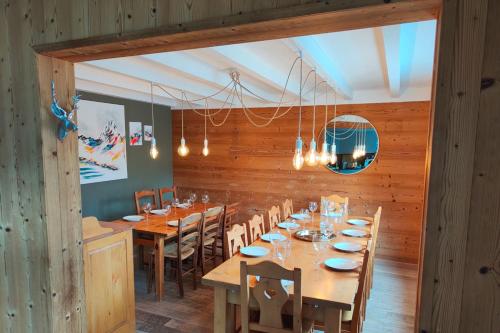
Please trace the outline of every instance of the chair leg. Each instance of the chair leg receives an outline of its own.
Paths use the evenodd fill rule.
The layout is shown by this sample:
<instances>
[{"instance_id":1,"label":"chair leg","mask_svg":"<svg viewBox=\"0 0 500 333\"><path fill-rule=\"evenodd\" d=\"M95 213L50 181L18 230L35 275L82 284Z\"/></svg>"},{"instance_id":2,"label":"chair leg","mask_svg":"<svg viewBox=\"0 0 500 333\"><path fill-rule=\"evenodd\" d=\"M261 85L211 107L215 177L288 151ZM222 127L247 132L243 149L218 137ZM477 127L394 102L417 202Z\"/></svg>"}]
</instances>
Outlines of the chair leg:
<instances>
[{"instance_id":1,"label":"chair leg","mask_svg":"<svg viewBox=\"0 0 500 333\"><path fill-rule=\"evenodd\" d=\"M217 267L217 245L215 241L214 242L212 245L212 254L214 263L214 267Z\"/></svg>"},{"instance_id":2,"label":"chair leg","mask_svg":"<svg viewBox=\"0 0 500 333\"><path fill-rule=\"evenodd\" d=\"M200 257L201 259L201 263L200 261L202 271L202 275L205 275L206 269L205 263L206 265L205 258L205 247L202 243L201 248L201 253Z\"/></svg>"},{"instance_id":3,"label":"chair leg","mask_svg":"<svg viewBox=\"0 0 500 333\"><path fill-rule=\"evenodd\" d=\"M197 270L198 266L197 257L198 257L196 251L193 255L193 289L196 290L197 288Z\"/></svg>"},{"instance_id":4,"label":"chair leg","mask_svg":"<svg viewBox=\"0 0 500 333\"><path fill-rule=\"evenodd\" d=\"M177 280L179 291L179 295L182 299L184 296L183 284L182 267L182 259L180 258L179 257L176 263L177 263Z\"/></svg>"}]
</instances>

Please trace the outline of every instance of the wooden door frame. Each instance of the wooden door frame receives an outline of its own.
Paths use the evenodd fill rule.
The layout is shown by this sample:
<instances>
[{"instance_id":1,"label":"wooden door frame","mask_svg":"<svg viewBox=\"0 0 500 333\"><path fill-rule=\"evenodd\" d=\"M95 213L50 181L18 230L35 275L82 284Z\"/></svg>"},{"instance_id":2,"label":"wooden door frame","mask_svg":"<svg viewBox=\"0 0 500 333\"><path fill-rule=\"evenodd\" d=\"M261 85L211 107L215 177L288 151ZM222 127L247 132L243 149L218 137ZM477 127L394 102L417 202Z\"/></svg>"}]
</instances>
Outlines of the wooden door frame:
<instances>
[{"instance_id":1,"label":"wooden door frame","mask_svg":"<svg viewBox=\"0 0 500 333\"><path fill-rule=\"evenodd\" d=\"M448 5L450 14L444 17L441 0L426 0L412 1L408 0L384 1L353 0L297 6L285 9L268 10L233 16L170 26L119 35L116 34L35 46L35 50L40 56L59 59L65 62L75 62L159 52L172 51L303 35L340 31L431 19L438 19L438 32L436 50L428 148L424 210L419 278L418 299L415 332L430 332L431 327L435 327L433 310L435 293L433 285L436 268L444 258L437 236L426 237L426 231L440 229L443 211L441 194L447 191L441 180L444 175L455 176L463 172L472 173L470 165L461 166L459 170L445 171L446 162L445 153L451 150L453 138L447 137L445 131L452 127L445 118L451 113L446 104L451 97L446 81L447 75L453 71L452 65L447 63L447 55L453 51L453 30L457 21L456 6ZM458 207L467 197L451 206L455 218L461 211ZM466 180L458 182L456 186L467 191L470 187ZM457 153L456 159L471 151L471 145L467 145L465 152ZM41 90L41 105L47 102ZM40 86L47 84L46 80L39 79ZM71 177L79 177L76 169ZM468 124L470 131L475 126L474 124ZM40 61L37 66L42 66L46 62ZM462 218L458 222L469 223ZM44 68L39 68L39 73L44 72ZM454 286L448 286L444 290L449 290ZM73 135L69 140L77 140ZM447 282L454 282L451 278Z\"/></svg>"}]
</instances>

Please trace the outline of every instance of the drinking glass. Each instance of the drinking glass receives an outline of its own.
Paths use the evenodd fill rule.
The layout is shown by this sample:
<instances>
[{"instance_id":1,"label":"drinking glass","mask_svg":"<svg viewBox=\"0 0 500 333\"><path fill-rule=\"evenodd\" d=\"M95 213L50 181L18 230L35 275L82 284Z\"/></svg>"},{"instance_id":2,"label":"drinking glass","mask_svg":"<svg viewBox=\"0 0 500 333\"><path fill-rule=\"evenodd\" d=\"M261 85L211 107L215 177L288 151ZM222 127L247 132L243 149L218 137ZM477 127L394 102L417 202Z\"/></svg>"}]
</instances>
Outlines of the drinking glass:
<instances>
[{"instance_id":1,"label":"drinking glass","mask_svg":"<svg viewBox=\"0 0 500 333\"><path fill-rule=\"evenodd\" d=\"M152 209L152 206L150 202L147 202L147 203L143 205L143 209L146 214L146 221L150 220L149 219L149 215Z\"/></svg>"},{"instance_id":2,"label":"drinking glass","mask_svg":"<svg viewBox=\"0 0 500 333\"><path fill-rule=\"evenodd\" d=\"M204 193L201 198L202 203L204 203L206 205L209 201L209 196L207 192L204 192Z\"/></svg>"},{"instance_id":3,"label":"drinking glass","mask_svg":"<svg viewBox=\"0 0 500 333\"><path fill-rule=\"evenodd\" d=\"M312 202L309 202L309 211L310 211L312 216L311 217L311 222L314 223L314 213L317 209L318 207L318 203L314 201L310 201Z\"/></svg>"},{"instance_id":4,"label":"drinking glass","mask_svg":"<svg viewBox=\"0 0 500 333\"><path fill-rule=\"evenodd\" d=\"M312 234L312 242L313 248L316 254L315 257L314 261L316 268L320 267L322 261L320 256L323 251L328 243L323 237L323 235L319 233L316 233Z\"/></svg>"},{"instance_id":5,"label":"drinking glass","mask_svg":"<svg viewBox=\"0 0 500 333\"><path fill-rule=\"evenodd\" d=\"M176 207L180 204L180 200L177 198L176 197L173 201L174 208L175 207Z\"/></svg>"},{"instance_id":6,"label":"drinking glass","mask_svg":"<svg viewBox=\"0 0 500 333\"><path fill-rule=\"evenodd\" d=\"M194 204L197 198L197 196L195 192L191 192L190 197L190 201Z\"/></svg>"},{"instance_id":7,"label":"drinking glass","mask_svg":"<svg viewBox=\"0 0 500 333\"><path fill-rule=\"evenodd\" d=\"M165 213L165 215L168 215L171 211L171 205L166 205L164 209Z\"/></svg>"}]
</instances>

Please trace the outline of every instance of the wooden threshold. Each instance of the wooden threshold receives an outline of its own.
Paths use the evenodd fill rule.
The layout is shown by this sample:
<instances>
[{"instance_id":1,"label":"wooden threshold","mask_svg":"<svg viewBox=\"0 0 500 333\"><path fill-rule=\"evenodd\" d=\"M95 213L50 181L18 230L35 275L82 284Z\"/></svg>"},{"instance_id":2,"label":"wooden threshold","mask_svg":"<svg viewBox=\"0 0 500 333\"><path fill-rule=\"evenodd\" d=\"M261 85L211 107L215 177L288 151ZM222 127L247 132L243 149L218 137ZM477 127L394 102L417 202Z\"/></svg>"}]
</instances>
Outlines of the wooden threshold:
<instances>
[{"instance_id":1,"label":"wooden threshold","mask_svg":"<svg viewBox=\"0 0 500 333\"><path fill-rule=\"evenodd\" d=\"M297 36L332 32L427 20L437 19L442 0L427 0L409 1L399 0L372 6L366 8L366 0L324 2L294 7L285 10L281 9L265 10L220 18L166 26L129 33L111 34L102 36L35 46L35 51L40 54L72 62L78 62L162 52L183 50L231 44L276 39ZM240 22L253 22L244 24Z\"/></svg>"}]
</instances>

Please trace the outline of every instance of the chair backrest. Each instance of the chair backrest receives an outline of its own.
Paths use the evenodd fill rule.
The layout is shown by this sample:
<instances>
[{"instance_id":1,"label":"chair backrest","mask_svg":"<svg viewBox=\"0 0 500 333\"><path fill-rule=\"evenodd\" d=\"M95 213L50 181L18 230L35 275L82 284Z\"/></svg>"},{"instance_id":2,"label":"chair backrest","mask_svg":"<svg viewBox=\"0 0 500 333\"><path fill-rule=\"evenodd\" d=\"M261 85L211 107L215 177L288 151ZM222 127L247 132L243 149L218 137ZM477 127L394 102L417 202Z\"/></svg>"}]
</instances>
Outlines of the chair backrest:
<instances>
[{"instance_id":1,"label":"chair backrest","mask_svg":"<svg viewBox=\"0 0 500 333\"><path fill-rule=\"evenodd\" d=\"M171 186L173 187L167 187L159 188L159 199L161 207L164 208L168 205L171 204L171 200L167 199L163 196L169 193L172 193L173 199L177 198L176 186Z\"/></svg>"},{"instance_id":2,"label":"chair backrest","mask_svg":"<svg viewBox=\"0 0 500 333\"><path fill-rule=\"evenodd\" d=\"M225 244L226 248L225 250L225 254L227 258L231 258L234 254L238 253L241 248L248 246L248 242L247 229L245 225L233 224L230 230L225 233Z\"/></svg>"},{"instance_id":3,"label":"chair backrest","mask_svg":"<svg viewBox=\"0 0 500 333\"><path fill-rule=\"evenodd\" d=\"M141 190L143 191L138 191L134 192L135 201L136 209L137 214L141 214L144 212L142 208L142 203L146 198L150 203L151 201L152 209L156 209L158 208L156 198L156 194L154 190Z\"/></svg>"},{"instance_id":4,"label":"chair backrest","mask_svg":"<svg viewBox=\"0 0 500 333\"><path fill-rule=\"evenodd\" d=\"M323 198L327 200L331 203L334 203L336 208L339 207L343 207L344 209L344 213L347 214L349 213L349 197L340 197L342 196L335 194L333 194L326 197L321 197L322 200Z\"/></svg>"},{"instance_id":5,"label":"chair backrest","mask_svg":"<svg viewBox=\"0 0 500 333\"><path fill-rule=\"evenodd\" d=\"M291 216L292 213L293 215L293 203L291 199L287 199L283 202L282 206L283 212L283 216L281 216L285 219Z\"/></svg>"},{"instance_id":6,"label":"chair backrest","mask_svg":"<svg viewBox=\"0 0 500 333\"><path fill-rule=\"evenodd\" d=\"M366 305L367 278L368 264L368 260L370 256L369 250L366 250L364 254L361 270L358 281L358 288L354 300L354 306L352 319L350 323L350 333L360 333L361 331L363 320L364 308Z\"/></svg>"},{"instance_id":7,"label":"chair backrest","mask_svg":"<svg viewBox=\"0 0 500 333\"><path fill-rule=\"evenodd\" d=\"M238 202L234 203L225 205L224 210L224 226L226 229L230 229L231 225L235 223L238 223L238 216L239 214L240 204L241 203Z\"/></svg>"},{"instance_id":8,"label":"chair backrest","mask_svg":"<svg viewBox=\"0 0 500 333\"><path fill-rule=\"evenodd\" d=\"M254 242L261 236L265 233L265 230L264 219L263 215L255 215L247 222L248 230L249 243L253 243Z\"/></svg>"},{"instance_id":9,"label":"chair backrest","mask_svg":"<svg viewBox=\"0 0 500 333\"><path fill-rule=\"evenodd\" d=\"M281 220L281 216L279 206L273 206L268 212L269 219L268 220L268 231L276 227L279 222L280 224Z\"/></svg>"},{"instance_id":10,"label":"chair backrest","mask_svg":"<svg viewBox=\"0 0 500 333\"><path fill-rule=\"evenodd\" d=\"M201 244L204 244L206 240L214 238L214 240L217 236L219 231L223 210L223 206L214 207L207 210L203 215L203 223L200 224L201 228Z\"/></svg>"},{"instance_id":11,"label":"chair backrest","mask_svg":"<svg viewBox=\"0 0 500 333\"><path fill-rule=\"evenodd\" d=\"M295 333L302 332L302 305L301 282L301 271L298 267L293 270L288 270L277 264L271 261L264 261L254 265L247 265L246 261L240 262L240 283L241 287L240 296L241 321L242 333L249 333L250 331L273 332L293 332ZM293 305L293 329L285 329L282 317L283 307L289 302L291 297ZM249 304L251 296L257 301L260 310L259 321L255 322L250 320L249 311ZM293 281L293 297L290 296L288 289L281 281L286 280ZM251 289L248 276L259 276L259 279Z\"/></svg>"},{"instance_id":12,"label":"chair backrest","mask_svg":"<svg viewBox=\"0 0 500 333\"><path fill-rule=\"evenodd\" d=\"M178 224L177 245L178 258L181 258L181 254L185 251L191 248L198 249L199 241L200 229L198 226L202 221L203 214L199 213L194 213L184 218L180 219ZM194 223L198 223L197 227L193 227Z\"/></svg>"}]
</instances>

